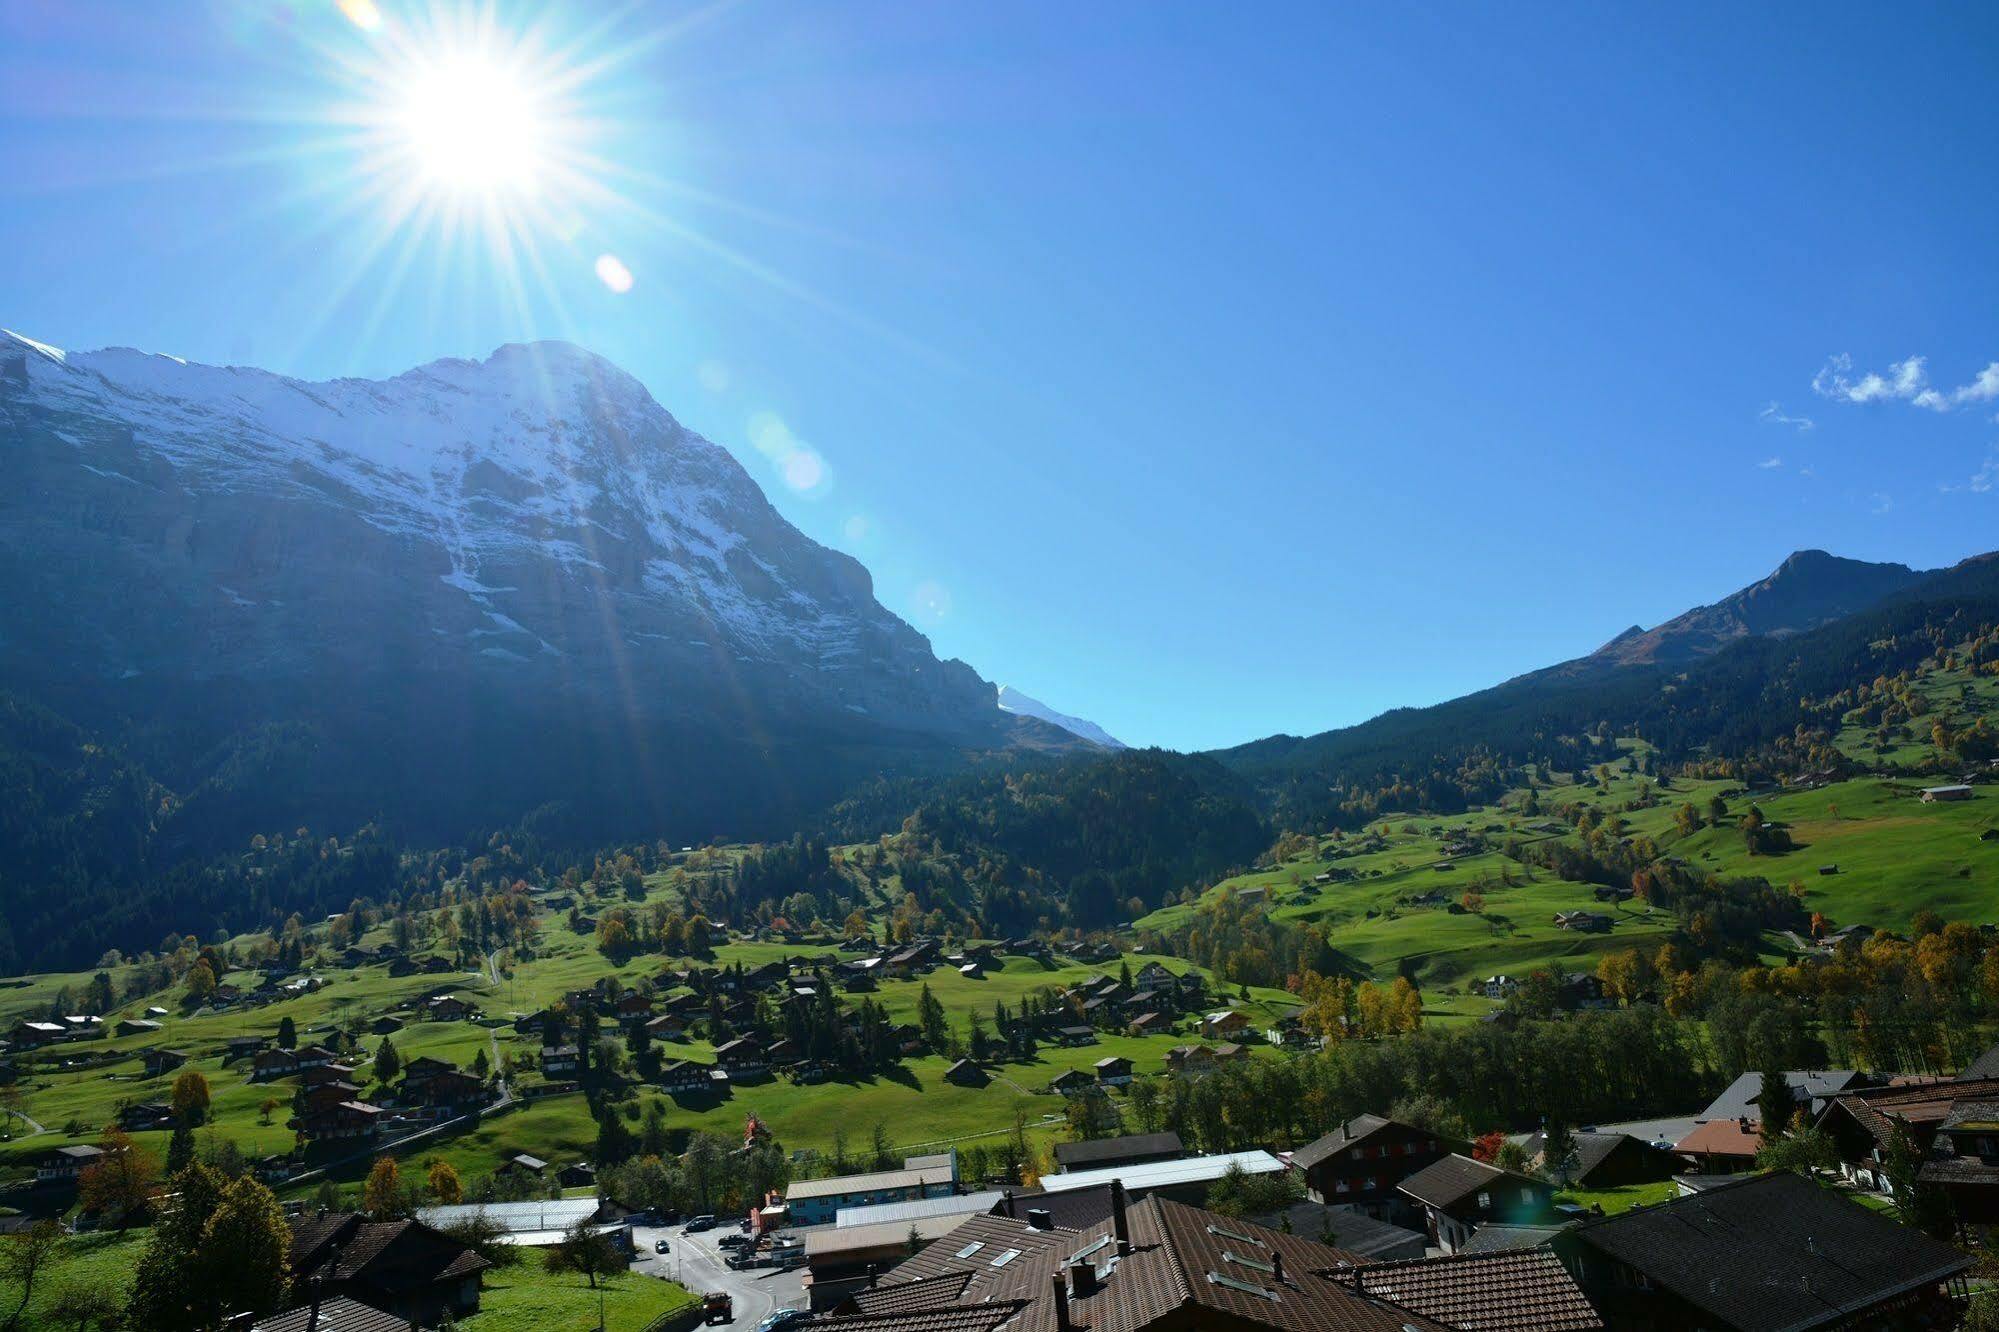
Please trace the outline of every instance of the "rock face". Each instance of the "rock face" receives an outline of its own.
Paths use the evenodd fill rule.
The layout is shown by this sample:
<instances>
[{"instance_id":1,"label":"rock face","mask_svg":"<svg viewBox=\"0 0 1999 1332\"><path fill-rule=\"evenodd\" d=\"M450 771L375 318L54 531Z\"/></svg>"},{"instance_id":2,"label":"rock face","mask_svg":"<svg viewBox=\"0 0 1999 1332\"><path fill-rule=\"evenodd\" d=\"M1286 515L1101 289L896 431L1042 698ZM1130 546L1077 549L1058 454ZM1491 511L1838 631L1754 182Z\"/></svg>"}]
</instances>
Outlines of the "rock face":
<instances>
[{"instance_id":1,"label":"rock face","mask_svg":"<svg viewBox=\"0 0 1999 1332\"><path fill-rule=\"evenodd\" d=\"M1708 655L1744 637L1781 636L1803 632L1868 608L1929 576L1900 564L1867 562L1838 557L1816 549L1791 554L1771 575L1710 606L1695 608L1650 630L1632 626L1576 665L1611 666L1683 663Z\"/></svg>"},{"instance_id":2,"label":"rock face","mask_svg":"<svg viewBox=\"0 0 1999 1332\"><path fill-rule=\"evenodd\" d=\"M962 662L937 660L923 637L876 602L867 570L792 528L727 452L681 426L630 375L566 343L503 347L483 362L439 361L384 381L303 382L257 370L207 367L122 349L71 355L10 335L0 338L0 447L9 479L0 506L0 682L143 754L157 777L191 796L220 782L236 800L213 799L216 820L410 818L417 827L493 826L552 801L602 831L658 820L674 836L757 831L884 767L939 764L1039 728L998 711L993 687Z\"/></svg>"}]
</instances>

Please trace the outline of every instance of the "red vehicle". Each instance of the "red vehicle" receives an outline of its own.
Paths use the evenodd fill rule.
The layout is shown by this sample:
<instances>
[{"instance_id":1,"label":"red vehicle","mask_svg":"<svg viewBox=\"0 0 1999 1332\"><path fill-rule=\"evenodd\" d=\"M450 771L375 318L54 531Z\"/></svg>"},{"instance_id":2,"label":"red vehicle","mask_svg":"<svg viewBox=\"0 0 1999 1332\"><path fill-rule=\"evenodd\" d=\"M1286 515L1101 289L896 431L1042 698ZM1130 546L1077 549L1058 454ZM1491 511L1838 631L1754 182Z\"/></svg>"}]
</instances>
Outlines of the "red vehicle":
<instances>
[{"instance_id":1,"label":"red vehicle","mask_svg":"<svg viewBox=\"0 0 1999 1332\"><path fill-rule=\"evenodd\" d=\"M733 1323L733 1297L726 1293L710 1293L703 1297L704 1323L708 1325Z\"/></svg>"}]
</instances>

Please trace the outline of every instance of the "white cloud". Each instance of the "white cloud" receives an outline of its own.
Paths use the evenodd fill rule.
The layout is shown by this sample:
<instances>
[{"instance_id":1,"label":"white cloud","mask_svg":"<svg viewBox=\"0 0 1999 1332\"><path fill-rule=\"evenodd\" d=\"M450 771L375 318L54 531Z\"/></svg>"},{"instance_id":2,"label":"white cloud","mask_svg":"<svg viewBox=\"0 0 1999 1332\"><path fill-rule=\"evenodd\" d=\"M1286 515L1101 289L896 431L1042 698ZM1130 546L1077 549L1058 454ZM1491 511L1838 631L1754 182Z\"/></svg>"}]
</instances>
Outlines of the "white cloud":
<instances>
[{"instance_id":1,"label":"white cloud","mask_svg":"<svg viewBox=\"0 0 1999 1332\"><path fill-rule=\"evenodd\" d=\"M1871 511L1876 515L1888 513L1893 507L1893 498L1885 492L1874 492L1871 496Z\"/></svg>"},{"instance_id":2,"label":"white cloud","mask_svg":"<svg viewBox=\"0 0 1999 1332\"><path fill-rule=\"evenodd\" d=\"M1991 363L1968 383L1953 389L1942 389L1929 384L1924 356L1912 356L1889 366L1886 374L1868 372L1855 377L1851 357L1843 353L1831 357L1812 380L1813 392L1832 400L1854 404L1901 401L1935 412L1948 412L1961 405L1999 400L1999 362ZM1775 403L1763 413L1763 419L1779 419L1771 416Z\"/></svg>"},{"instance_id":3,"label":"white cloud","mask_svg":"<svg viewBox=\"0 0 1999 1332\"><path fill-rule=\"evenodd\" d=\"M1815 421L1809 417L1788 415L1782 411L1779 403L1771 401L1758 413L1758 419L1766 423L1793 427L1800 432L1808 432L1815 428Z\"/></svg>"},{"instance_id":4,"label":"white cloud","mask_svg":"<svg viewBox=\"0 0 1999 1332\"><path fill-rule=\"evenodd\" d=\"M1759 468L1767 470L1780 468L1783 464L1781 457L1773 456L1757 464Z\"/></svg>"}]
</instances>

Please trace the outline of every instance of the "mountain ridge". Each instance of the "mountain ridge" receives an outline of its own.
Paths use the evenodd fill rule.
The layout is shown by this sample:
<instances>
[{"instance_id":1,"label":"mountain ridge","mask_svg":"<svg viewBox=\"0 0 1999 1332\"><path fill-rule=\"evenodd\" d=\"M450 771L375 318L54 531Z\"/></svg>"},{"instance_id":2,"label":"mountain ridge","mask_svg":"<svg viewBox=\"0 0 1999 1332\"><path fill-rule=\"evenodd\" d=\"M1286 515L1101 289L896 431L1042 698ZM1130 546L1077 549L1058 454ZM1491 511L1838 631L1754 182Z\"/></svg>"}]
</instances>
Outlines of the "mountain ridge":
<instances>
[{"instance_id":1,"label":"mountain ridge","mask_svg":"<svg viewBox=\"0 0 1999 1332\"><path fill-rule=\"evenodd\" d=\"M360 821L398 811L421 827L491 826L554 800L608 828L657 819L683 837L774 830L884 769L951 767L961 753L1081 745L1061 731L999 710L995 687L881 606L861 563L812 541L780 515L732 454L679 424L630 374L570 343L507 344L482 361L440 359L383 380L306 381L124 349L75 353L12 334L0 339L0 433L16 485L0 502L0 595L28 611L0 632L0 681L131 752L175 791L199 790L246 752L267 756L259 797L212 836L282 822Z\"/></svg>"}]
</instances>

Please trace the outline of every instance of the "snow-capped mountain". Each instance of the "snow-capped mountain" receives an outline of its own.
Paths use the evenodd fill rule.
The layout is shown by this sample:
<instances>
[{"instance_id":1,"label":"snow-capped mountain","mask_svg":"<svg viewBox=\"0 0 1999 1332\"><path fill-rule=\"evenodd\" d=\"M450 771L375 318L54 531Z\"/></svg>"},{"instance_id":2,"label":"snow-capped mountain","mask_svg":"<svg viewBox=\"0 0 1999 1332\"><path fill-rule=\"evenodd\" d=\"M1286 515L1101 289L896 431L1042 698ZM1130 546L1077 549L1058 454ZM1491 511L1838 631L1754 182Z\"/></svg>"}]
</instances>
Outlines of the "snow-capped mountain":
<instances>
[{"instance_id":1,"label":"snow-capped mountain","mask_svg":"<svg viewBox=\"0 0 1999 1332\"><path fill-rule=\"evenodd\" d=\"M421 780L505 787L514 806L602 799L597 775L612 771L652 811L700 810L696 824L737 825L732 808L813 800L840 778L901 760L1004 745L1023 725L995 708L995 689L961 661L938 661L925 638L876 602L867 570L792 528L728 452L682 426L634 379L602 359L562 342L504 346L484 361L440 360L386 380L305 382L256 369L212 367L125 349L70 354L10 333L0 337L0 452L10 482L0 500L0 598L14 611L0 627L0 684L50 699L76 721L116 716L141 736L175 735L170 752L241 743L259 725L312 727L296 744L315 764L381 781L391 758L404 766L376 802L462 803L407 789ZM205 779L202 763L184 757L184 781Z\"/></svg>"},{"instance_id":2,"label":"snow-capped mountain","mask_svg":"<svg viewBox=\"0 0 1999 1332\"><path fill-rule=\"evenodd\" d=\"M1125 744L1110 735L1095 723L1061 713L1009 685L1001 685L997 695L999 709L1012 714L1038 718L1105 749L1119 750L1127 748Z\"/></svg>"}]
</instances>

